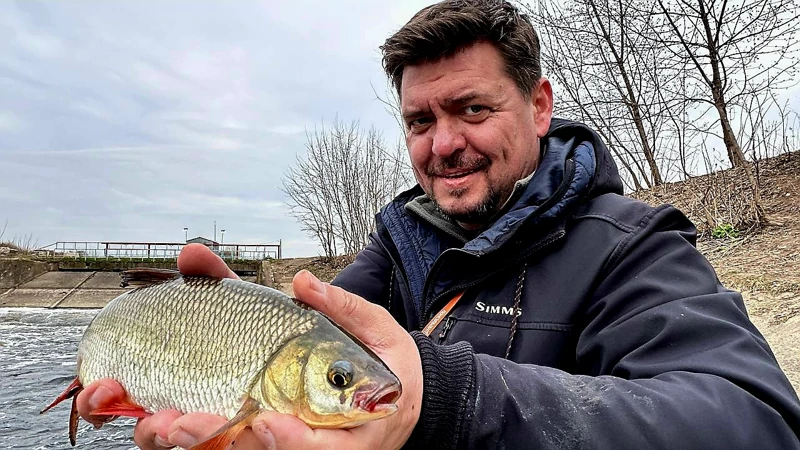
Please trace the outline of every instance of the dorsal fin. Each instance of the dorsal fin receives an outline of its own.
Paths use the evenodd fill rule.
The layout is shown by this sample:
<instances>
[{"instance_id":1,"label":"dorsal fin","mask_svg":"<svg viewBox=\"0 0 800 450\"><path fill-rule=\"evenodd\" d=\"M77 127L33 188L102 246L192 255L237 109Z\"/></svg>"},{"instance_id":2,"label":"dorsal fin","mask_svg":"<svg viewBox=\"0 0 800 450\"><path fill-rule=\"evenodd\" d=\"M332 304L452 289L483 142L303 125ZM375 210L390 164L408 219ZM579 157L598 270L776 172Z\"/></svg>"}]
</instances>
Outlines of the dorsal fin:
<instances>
[{"instance_id":1,"label":"dorsal fin","mask_svg":"<svg viewBox=\"0 0 800 450\"><path fill-rule=\"evenodd\" d=\"M157 284L175 279L181 277L180 272L168 269L144 268L132 269L120 272L120 287L126 287L130 285L139 286L145 286Z\"/></svg>"}]
</instances>

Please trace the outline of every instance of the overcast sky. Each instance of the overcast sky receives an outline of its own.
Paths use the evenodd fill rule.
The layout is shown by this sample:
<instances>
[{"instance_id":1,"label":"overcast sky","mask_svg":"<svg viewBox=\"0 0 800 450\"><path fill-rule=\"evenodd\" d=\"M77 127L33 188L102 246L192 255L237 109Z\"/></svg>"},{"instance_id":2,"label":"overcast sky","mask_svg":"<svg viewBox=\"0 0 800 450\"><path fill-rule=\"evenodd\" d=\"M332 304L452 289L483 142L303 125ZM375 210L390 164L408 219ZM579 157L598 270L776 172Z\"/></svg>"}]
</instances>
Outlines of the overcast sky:
<instances>
[{"instance_id":1,"label":"overcast sky","mask_svg":"<svg viewBox=\"0 0 800 450\"><path fill-rule=\"evenodd\" d=\"M285 257L319 255L316 245L287 214L286 197L280 190L282 173L304 152L305 130L337 118L383 129L388 139L397 139L396 125L372 92L385 90L378 46L418 10L432 1L356 0L328 2L320 0L207 2L62 1L0 0L0 230L8 222L4 240L30 236L42 246L57 241L183 241L185 226L190 236L213 237L213 222L226 231L225 243L270 243L283 240Z\"/></svg>"},{"instance_id":2,"label":"overcast sky","mask_svg":"<svg viewBox=\"0 0 800 450\"><path fill-rule=\"evenodd\" d=\"M183 242L185 226L190 237L213 237L213 225L226 230L225 243L284 243L284 256L310 256L320 254L318 247L289 215L285 196L280 190L282 173L304 152L305 131L334 120L359 120L364 128L375 125L391 143L398 138L397 125L376 98L372 87L382 94L386 86L378 46L430 0L170 1L94 0L72 1L0 0L0 231L7 220L4 240L32 240L42 246L58 241L138 241ZM800 87L787 95L794 109L800 108Z\"/></svg>"}]
</instances>

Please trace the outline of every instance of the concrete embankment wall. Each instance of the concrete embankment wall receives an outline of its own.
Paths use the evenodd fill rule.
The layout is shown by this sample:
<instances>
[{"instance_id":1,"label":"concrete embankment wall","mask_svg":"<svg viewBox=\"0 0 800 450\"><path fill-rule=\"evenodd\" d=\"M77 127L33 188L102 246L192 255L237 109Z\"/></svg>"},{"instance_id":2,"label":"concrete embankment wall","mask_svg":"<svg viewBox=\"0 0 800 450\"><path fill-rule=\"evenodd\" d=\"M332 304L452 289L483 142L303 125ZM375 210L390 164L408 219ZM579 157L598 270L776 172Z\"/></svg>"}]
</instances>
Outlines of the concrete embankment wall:
<instances>
[{"instance_id":1,"label":"concrete embankment wall","mask_svg":"<svg viewBox=\"0 0 800 450\"><path fill-rule=\"evenodd\" d=\"M0 259L0 307L82 308L99 308L127 290L120 287L119 269L115 266L101 267L70 261L65 264L19 259ZM269 263L256 263L256 273L245 269L240 277L244 280L270 286L274 285L274 277ZM175 268L167 263L160 268Z\"/></svg>"},{"instance_id":2,"label":"concrete embankment wall","mask_svg":"<svg viewBox=\"0 0 800 450\"><path fill-rule=\"evenodd\" d=\"M0 259L0 293L4 289L13 288L33 279L42 274L58 268L54 264L46 262L40 261L20 259Z\"/></svg>"}]
</instances>

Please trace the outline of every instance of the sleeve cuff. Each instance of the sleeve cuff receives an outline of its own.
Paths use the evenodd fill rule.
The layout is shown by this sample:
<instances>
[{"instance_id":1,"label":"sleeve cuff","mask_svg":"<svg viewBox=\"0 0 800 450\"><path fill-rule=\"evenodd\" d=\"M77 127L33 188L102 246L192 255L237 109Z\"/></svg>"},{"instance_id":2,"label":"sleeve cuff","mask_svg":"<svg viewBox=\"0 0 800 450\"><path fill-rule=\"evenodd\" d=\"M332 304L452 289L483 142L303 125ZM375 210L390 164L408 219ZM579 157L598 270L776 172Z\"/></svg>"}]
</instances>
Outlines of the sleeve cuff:
<instances>
[{"instance_id":1,"label":"sleeve cuff","mask_svg":"<svg viewBox=\"0 0 800 450\"><path fill-rule=\"evenodd\" d=\"M436 345L424 334L416 331L411 333L419 350L422 364L423 378L423 397L421 413L417 424L404 448L409 449L453 449L457 448L468 403L475 380L475 361L473 349L467 342L461 342L451 345Z\"/></svg>"}]
</instances>

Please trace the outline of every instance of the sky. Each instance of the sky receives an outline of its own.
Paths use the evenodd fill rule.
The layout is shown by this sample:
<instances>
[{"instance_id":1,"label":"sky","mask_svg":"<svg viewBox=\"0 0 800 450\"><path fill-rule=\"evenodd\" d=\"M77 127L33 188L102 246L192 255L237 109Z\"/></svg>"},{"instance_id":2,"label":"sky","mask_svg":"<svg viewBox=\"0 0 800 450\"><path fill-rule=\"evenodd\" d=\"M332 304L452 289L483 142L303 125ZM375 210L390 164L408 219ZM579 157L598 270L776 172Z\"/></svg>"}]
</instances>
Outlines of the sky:
<instances>
[{"instance_id":1,"label":"sky","mask_svg":"<svg viewBox=\"0 0 800 450\"><path fill-rule=\"evenodd\" d=\"M347 0L241 1L175 0L168 2L121 0L50 1L0 0L0 234L0 240L13 240L45 246L58 241L182 242L186 236L214 238L214 224L226 244L282 243L284 257L316 256L322 251L290 215L280 178L305 152L306 132L336 119L382 130L388 143L396 142L400 134L396 123L375 95L385 93L387 84L381 68L379 45L431 0ZM788 93L792 109L800 110L800 86Z\"/></svg>"},{"instance_id":2,"label":"sky","mask_svg":"<svg viewBox=\"0 0 800 450\"><path fill-rule=\"evenodd\" d=\"M337 119L382 129L388 141L399 137L396 123L375 95L386 90L378 46L429 1L353 0L326 2L316 0L215 2L209 1L1 1L0 6L0 232L6 226L2 240L27 239L44 246L57 241L122 241L183 242L185 235L213 238L215 221L218 230L226 229L224 243L282 243L284 257L319 255L321 250L288 213L287 198L280 189L282 175L304 152L306 131Z\"/></svg>"}]
</instances>

